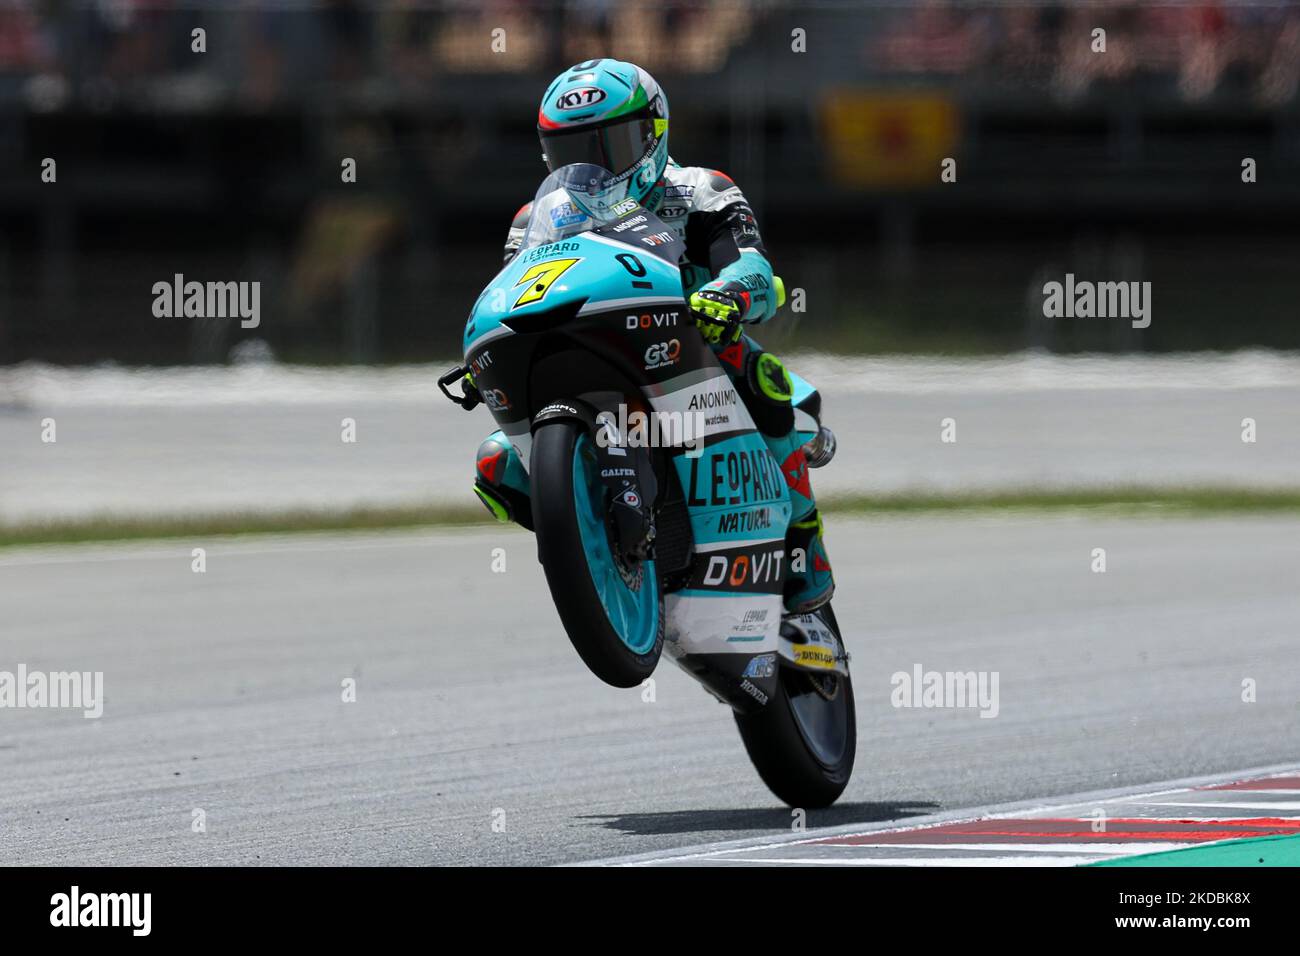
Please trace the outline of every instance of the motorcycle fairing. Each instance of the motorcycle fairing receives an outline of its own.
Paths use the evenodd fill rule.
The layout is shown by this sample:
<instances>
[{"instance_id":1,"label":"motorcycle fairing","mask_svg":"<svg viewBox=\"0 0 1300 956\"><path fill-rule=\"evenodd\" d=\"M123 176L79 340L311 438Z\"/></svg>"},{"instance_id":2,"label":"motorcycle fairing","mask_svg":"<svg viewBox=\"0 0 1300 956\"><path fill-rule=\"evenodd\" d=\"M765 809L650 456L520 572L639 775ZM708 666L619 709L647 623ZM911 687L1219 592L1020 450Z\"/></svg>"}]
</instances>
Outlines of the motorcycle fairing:
<instances>
[{"instance_id":1,"label":"motorcycle fairing","mask_svg":"<svg viewBox=\"0 0 1300 956\"><path fill-rule=\"evenodd\" d=\"M795 426L801 443L806 443L815 437L820 427L821 407L820 395L812 385L796 373L788 369L786 371L792 386L792 404L794 408Z\"/></svg>"},{"instance_id":2,"label":"motorcycle fairing","mask_svg":"<svg viewBox=\"0 0 1300 956\"><path fill-rule=\"evenodd\" d=\"M519 253L493 278L475 304L464 332L464 356L486 405L525 468L530 458L532 420L547 404L579 399L607 411L610 395L648 414L676 413L700 424L694 449L679 443L661 450L685 500L694 547L681 589L665 593L666 653L717 695L741 710L762 705L775 688L776 669L764 663L776 658L781 620L786 528L790 519L790 496L780 469L730 380L690 322L677 263L682 246L654 215L636 206L617 219L545 238L554 240L530 246L527 235Z\"/></svg>"},{"instance_id":3,"label":"motorcycle fairing","mask_svg":"<svg viewBox=\"0 0 1300 956\"><path fill-rule=\"evenodd\" d=\"M839 674L848 677L848 655L839 639L823 620L812 613L785 618L778 643L778 654L797 667L814 672Z\"/></svg>"}]
</instances>

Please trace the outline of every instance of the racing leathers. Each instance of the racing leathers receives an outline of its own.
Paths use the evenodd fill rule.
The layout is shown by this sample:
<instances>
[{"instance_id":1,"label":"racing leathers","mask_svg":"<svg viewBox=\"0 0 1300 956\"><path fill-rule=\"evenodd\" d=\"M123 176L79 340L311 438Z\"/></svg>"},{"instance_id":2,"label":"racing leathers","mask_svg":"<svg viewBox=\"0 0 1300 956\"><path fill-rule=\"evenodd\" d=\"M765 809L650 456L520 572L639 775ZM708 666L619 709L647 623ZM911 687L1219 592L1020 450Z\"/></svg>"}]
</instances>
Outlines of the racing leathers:
<instances>
[{"instance_id":1,"label":"racing leathers","mask_svg":"<svg viewBox=\"0 0 1300 956\"><path fill-rule=\"evenodd\" d=\"M772 318L778 305L773 276L752 209L735 183L721 172L699 167L683 167L670 160L664 174L642 204L659 217L686 245L686 263L682 266L684 290L696 320L783 470L792 500L791 524L786 539L790 573L785 592L786 609L793 613L804 613L828 602L835 586L822 535L822 526L809 480L809 466L796 429L791 382L781 361L741 331L741 324L758 324ZM510 227L503 255L508 263L523 242L531 211L531 202L520 209ZM500 468L502 443L493 435L480 450L478 460Z\"/></svg>"}]
</instances>

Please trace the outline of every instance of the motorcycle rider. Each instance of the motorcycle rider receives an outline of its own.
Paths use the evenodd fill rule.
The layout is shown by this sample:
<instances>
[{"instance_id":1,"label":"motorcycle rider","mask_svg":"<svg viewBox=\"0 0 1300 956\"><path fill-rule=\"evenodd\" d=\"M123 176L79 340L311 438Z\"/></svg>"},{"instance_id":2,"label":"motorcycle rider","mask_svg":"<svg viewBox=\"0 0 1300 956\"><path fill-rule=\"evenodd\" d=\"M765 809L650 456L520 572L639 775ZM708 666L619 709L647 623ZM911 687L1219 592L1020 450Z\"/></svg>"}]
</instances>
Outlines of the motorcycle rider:
<instances>
[{"instance_id":1,"label":"motorcycle rider","mask_svg":"<svg viewBox=\"0 0 1300 956\"><path fill-rule=\"evenodd\" d=\"M733 180L717 170L680 166L668 155L668 106L666 96L648 72L635 65L610 58L577 63L557 76L544 93L537 118L545 163L553 171L571 163L595 163L614 173L614 183L626 183L627 195L658 216L685 242L687 263L683 266L683 285L696 326L712 347L784 472L792 501L791 525L787 534L787 554L804 553L804 562L791 561L784 603L791 613L806 613L829 601L835 587L809 477L809 468L824 465L834 453L834 436L825 427L809 445L802 447L796 434L791 381L781 361L743 332L744 325L757 325L771 318L778 307L773 275L752 209ZM504 460L507 470L519 473L519 464L504 437L497 434L485 441L478 454L480 477L495 486ZM519 248L530 220L531 202L519 209L508 232L504 255L507 263ZM501 515L479 481L475 488L490 510Z\"/></svg>"}]
</instances>

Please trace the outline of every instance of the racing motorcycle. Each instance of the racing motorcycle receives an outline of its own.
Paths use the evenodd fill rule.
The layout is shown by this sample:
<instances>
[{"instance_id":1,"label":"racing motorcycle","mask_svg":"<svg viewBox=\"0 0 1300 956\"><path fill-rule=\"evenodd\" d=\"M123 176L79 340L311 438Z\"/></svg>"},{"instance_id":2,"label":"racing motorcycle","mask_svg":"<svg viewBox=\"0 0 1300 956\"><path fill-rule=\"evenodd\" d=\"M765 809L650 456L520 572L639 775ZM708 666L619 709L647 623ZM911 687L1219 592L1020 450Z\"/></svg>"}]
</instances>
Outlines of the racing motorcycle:
<instances>
[{"instance_id":1,"label":"racing motorcycle","mask_svg":"<svg viewBox=\"0 0 1300 956\"><path fill-rule=\"evenodd\" d=\"M438 379L442 393L468 410L485 403L499 428L480 448L475 492L497 517L532 530L555 608L574 648L594 675L616 687L635 687L651 676L663 652L731 709L751 761L770 790L790 806L812 808L833 804L848 783L856 751L855 708L847 657L831 605L805 615L783 614L782 589L792 556L784 553L792 506L785 476L717 358L691 322L680 275L685 246L663 221L632 199L606 200L612 176L600 166L574 164L555 171L538 188L522 246L483 291L470 312L463 338L464 363ZM792 374L796 424L806 442L818 434L820 397L808 383Z\"/></svg>"}]
</instances>

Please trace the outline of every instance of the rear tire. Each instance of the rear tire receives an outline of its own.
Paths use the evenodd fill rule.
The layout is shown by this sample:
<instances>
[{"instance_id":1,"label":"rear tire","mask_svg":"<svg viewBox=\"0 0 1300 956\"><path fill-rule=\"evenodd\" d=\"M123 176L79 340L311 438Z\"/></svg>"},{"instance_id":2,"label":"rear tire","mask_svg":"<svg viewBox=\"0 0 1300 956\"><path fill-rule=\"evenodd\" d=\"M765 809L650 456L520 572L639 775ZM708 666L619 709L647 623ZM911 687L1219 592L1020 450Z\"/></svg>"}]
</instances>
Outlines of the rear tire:
<instances>
[{"instance_id":1,"label":"rear tire","mask_svg":"<svg viewBox=\"0 0 1300 956\"><path fill-rule=\"evenodd\" d=\"M768 788L788 806L809 809L827 808L842 794L852 774L856 750L856 715L851 678L846 675L825 675L798 668L778 656L779 667L776 691L763 708L750 714L734 714L738 729L753 765ZM816 612L840 636L830 605Z\"/></svg>"},{"instance_id":2,"label":"rear tire","mask_svg":"<svg viewBox=\"0 0 1300 956\"><path fill-rule=\"evenodd\" d=\"M642 562L639 576L616 556L605 516L608 498L596 468L591 439L577 422L558 420L543 424L534 435L530 466L531 498L539 556L553 600L569 639L588 668L601 680L616 687L636 687L652 674L659 660L665 635L662 595L654 561Z\"/></svg>"}]
</instances>

